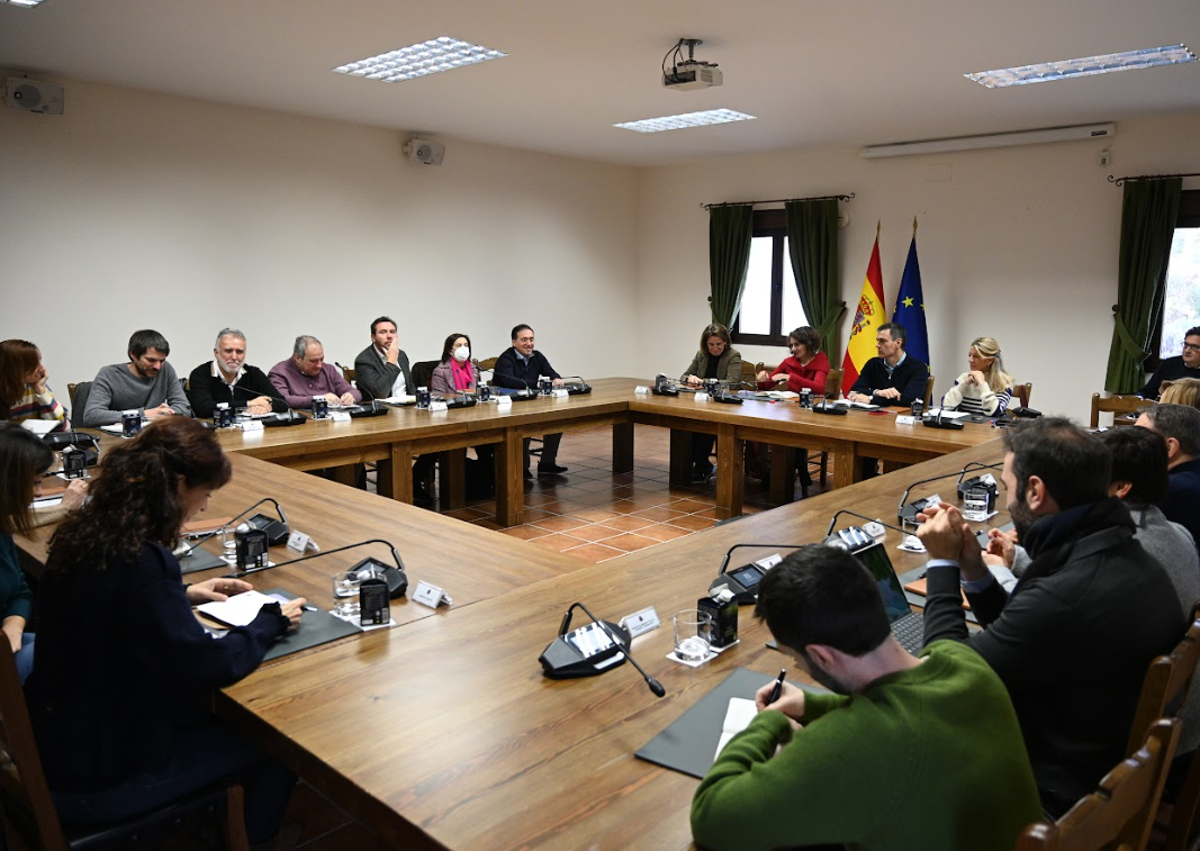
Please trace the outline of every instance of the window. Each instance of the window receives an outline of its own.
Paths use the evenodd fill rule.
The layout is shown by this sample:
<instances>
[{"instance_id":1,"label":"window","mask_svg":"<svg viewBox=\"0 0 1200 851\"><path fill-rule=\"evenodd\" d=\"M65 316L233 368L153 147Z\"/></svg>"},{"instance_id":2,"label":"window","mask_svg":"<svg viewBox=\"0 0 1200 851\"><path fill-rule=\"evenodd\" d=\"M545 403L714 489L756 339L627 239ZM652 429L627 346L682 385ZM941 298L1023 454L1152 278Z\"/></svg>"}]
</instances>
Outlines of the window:
<instances>
[{"instance_id":1,"label":"window","mask_svg":"<svg viewBox=\"0 0 1200 851\"><path fill-rule=\"evenodd\" d=\"M1155 331L1157 339L1151 341L1152 356L1145 363L1145 369L1156 369L1161 360L1180 355L1185 332L1200 323L1200 190L1183 191L1169 259L1163 310Z\"/></svg>"},{"instance_id":2,"label":"window","mask_svg":"<svg viewBox=\"0 0 1200 851\"><path fill-rule=\"evenodd\" d=\"M808 324L798 294L789 254L784 210L759 210L754 213L753 235L745 285L738 317L730 333L734 343L779 346L786 346L788 333L795 328Z\"/></svg>"}]
</instances>

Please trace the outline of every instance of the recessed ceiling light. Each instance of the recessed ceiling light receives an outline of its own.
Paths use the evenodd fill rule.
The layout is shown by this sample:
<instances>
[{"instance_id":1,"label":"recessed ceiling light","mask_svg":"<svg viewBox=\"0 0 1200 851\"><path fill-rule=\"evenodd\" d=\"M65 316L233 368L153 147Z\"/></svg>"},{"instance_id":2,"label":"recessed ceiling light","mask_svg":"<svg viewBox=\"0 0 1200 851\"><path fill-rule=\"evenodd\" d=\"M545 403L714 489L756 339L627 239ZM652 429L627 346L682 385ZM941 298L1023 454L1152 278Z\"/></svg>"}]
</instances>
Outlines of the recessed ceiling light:
<instances>
[{"instance_id":1,"label":"recessed ceiling light","mask_svg":"<svg viewBox=\"0 0 1200 851\"><path fill-rule=\"evenodd\" d=\"M504 52L473 44L446 36L437 38L331 69L336 72L364 78L392 82L403 81L507 56Z\"/></svg>"},{"instance_id":2,"label":"recessed ceiling light","mask_svg":"<svg viewBox=\"0 0 1200 851\"><path fill-rule=\"evenodd\" d=\"M10 5L25 7L32 7L37 5L43 0L0 0L0 3L6 3Z\"/></svg>"},{"instance_id":3,"label":"recessed ceiling light","mask_svg":"<svg viewBox=\"0 0 1200 851\"><path fill-rule=\"evenodd\" d=\"M1029 65L999 70L970 73L963 75L989 88L997 88L1151 67L1196 62L1196 57L1184 44Z\"/></svg>"},{"instance_id":4,"label":"recessed ceiling light","mask_svg":"<svg viewBox=\"0 0 1200 851\"><path fill-rule=\"evenodd\" d=\"M637 132L648 133L727 123L746 120L756 120L754 116L727 109L710 110L615 124L614 127L632 130Z\"/></svg>"}]
</instances>

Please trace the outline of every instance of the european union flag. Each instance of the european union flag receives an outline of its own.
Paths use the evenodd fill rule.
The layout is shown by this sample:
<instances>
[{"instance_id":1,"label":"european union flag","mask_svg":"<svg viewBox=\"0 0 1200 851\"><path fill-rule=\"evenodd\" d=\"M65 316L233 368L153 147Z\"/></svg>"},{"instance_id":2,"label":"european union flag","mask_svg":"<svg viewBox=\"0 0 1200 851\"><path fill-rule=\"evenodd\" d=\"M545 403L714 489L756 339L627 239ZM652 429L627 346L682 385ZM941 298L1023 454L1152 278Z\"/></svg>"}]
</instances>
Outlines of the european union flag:
<instances>
[{"instance_id":1,"label":"european union flag","mask_svg":"<svg viewBox=\"0 0 1200 851\"><path fill-rule=\"evenodd\" d=\"M930 366L929 340L925 312L921 279L914 232L914 236L910 245L892 320L904 326L907 332L906 354Z\"/></svg>"}]
</instances>

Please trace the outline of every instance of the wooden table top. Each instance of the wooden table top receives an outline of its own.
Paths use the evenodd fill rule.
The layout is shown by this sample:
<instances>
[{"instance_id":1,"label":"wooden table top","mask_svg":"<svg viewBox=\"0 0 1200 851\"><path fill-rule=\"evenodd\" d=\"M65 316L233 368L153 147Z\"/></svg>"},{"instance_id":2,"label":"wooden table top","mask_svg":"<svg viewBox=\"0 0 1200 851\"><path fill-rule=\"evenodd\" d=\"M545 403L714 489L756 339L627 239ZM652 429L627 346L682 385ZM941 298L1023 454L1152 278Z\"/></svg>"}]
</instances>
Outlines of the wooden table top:
<instances>
[{"instance_id":1,"label":"wooden table top","mask_svg":"<svg viewBox=\"0 0 1200 851\"><path fill-rule=\"evenodd\" d=\"M332 645L328 649L263 669L225 691L217 710L232 723L252 733L313 783L393 843L414 847L469 849L544 848L690 848L688 813L696 780L635 759L632 753L672 722L738 665L761 671L767 682L786 659L764 647L766 631L745 608L740 617L741 643L697 670L664 659L672 645L670 616L705 592L729 546L740 542L805 543L822 540L834 512L844 507L893 522L899 495L915 480L958 470L968 461L998 461L1003 449L994 442L606 562L576 570L391 630ZM668 691L657 700L629 664L596 678L555 682L544 678L536 658L555 635L563 611L581 599L599 616L613 620L653 604L665 625L634 642L637 659ZM924 558L895 551L899 533L889 531L886 543L898 572L919 566ZM762 556L747 550L735 565Z\"/></svg>"}]
</instances>

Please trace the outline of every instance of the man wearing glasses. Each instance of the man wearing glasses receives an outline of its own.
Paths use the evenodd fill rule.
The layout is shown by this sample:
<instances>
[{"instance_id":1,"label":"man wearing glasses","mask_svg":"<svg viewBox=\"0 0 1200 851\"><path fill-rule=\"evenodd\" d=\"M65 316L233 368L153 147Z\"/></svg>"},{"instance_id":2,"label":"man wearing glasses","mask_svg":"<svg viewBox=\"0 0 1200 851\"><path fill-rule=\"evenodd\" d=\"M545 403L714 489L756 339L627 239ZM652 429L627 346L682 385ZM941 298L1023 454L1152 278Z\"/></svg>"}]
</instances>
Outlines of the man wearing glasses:
<instances>
[{"instance_id":1,"label":"man wearing glasses","mask_svg":"<svg viewBox=\"0 0 1200 851\"><path fill-rule=\"evenodd\" d=\"M1185 335L1181 356L1168 358L1163 360L1146 385L1136 393L1143 398L1158 400L1160 393L1160 385L1165 381L1173 381L1184 378L1200 378L1200 325L1188 330Z\"/></svg>"}]
</instances>

